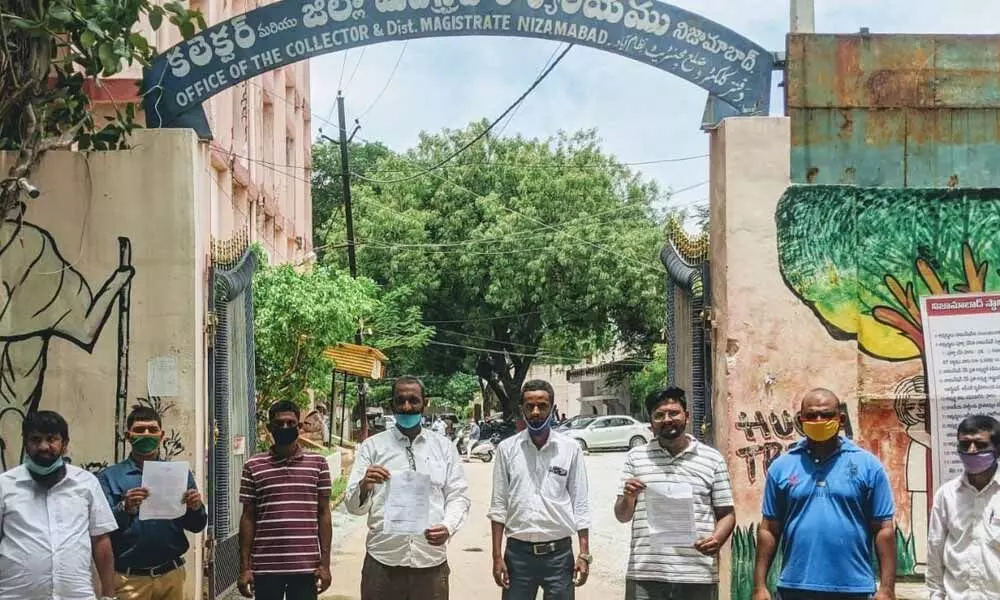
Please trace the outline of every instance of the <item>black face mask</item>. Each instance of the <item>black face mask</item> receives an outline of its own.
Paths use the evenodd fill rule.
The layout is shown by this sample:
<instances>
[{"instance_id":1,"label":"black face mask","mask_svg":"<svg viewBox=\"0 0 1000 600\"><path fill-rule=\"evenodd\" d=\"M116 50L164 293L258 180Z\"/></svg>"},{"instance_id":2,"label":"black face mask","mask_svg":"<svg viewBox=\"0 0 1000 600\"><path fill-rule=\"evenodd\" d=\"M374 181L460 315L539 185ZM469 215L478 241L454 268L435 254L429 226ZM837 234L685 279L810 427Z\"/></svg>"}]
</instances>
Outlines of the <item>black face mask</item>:
<instances>
[{"instance_id":1,"label":"black face mask","mask_svg":"<svg viewBox=\"0 0 1000 600\"><path fill-rule=\"evenodd\" d=\"M299 435L298 428L274 427L270 429L277 446L287 446L296 441Z\"/></svg>"}]
</instances>

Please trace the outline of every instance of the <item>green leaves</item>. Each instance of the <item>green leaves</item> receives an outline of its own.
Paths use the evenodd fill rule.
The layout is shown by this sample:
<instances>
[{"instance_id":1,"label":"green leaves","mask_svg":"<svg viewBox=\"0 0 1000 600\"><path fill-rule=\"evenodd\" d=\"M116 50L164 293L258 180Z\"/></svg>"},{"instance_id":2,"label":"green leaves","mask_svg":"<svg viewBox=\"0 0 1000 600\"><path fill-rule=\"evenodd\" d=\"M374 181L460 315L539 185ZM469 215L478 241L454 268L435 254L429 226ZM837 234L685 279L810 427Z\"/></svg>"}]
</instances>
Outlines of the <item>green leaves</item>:
<instances>
[{"instance_id":1,"label":"green leaves","mask_svg":"<svg viewBox=\"0 0 1000 600\"><path fill-rule=\"evenodd\" d=\"M418 306L424 322L437 328L428 348L406 364L407 369L426 374L474 373L484 358L493 358L492 373L515 398L521 377L533 361L571 362L618 345L646 347L658 336L664 316L663 271L657 257L664 240L651 206L660 191L602 152L596 132L588 131L541 140L486 137L437 171L420 174L481 133L484 122L461 130L422 135L417 147L400 156L382 149L376 159L365 164L364 178L355 178L352 188L360 274L373 278L391 292L406 288L410 302ZM343 214L332 201L324 214L315 213L314 222L323 229L322 244L330 244L325 259L329 264L345 265ZM334 191L339 184L339 148L322 145L314 156L314 199L319 188Z\"/></svg>"},{"instance_id":2,"label":"green leaves","mask_svg":"<svg viewBox=\"0 0 1000 600\"><path fill-rule=\"evenodd\" d=\"M37 147L43 138L58 138L70 131L76 131L75 141L84 149L122 149L126 137L136 126L134 109L117 107L114 121L98 129L87 115L90 110L90 100L79 81L61 75L72 71L91 79L112 76L121 72L124 65L140 64L147 65L157 51L144 35L134 29L146 17L154 29L158 29L166 16L187 38L206 25L201 13L175 1L160 6L149 0L49 0L45 2L6 2L1 18L7 34L5 56L0 56L0 62L11 65L11 69L0 73L0 89L25 88L35 90L33 94L8 96L18 100L5 102L0 98L0 138L5 149L15 150L27 147ZM25 128L21 116L30 105L39 121L36 129ZM47 79L51 73L56 73L57 85L49 85ZM16 57L7 48L18 48ZM36 158L28 156L29 164L34 164Z\"/></svg>"},{"instance_id":3,"label":"green leaves","mask_svg":"<svg viewBox=\"0 0 1000 600\"><path fill-rule=\"evenodd\" d=\"M299 398L306 388L327 390L333 365L322 357L323 350L340 342L352 342L359 327L366 328L366 344L384 349L421 347L431 334L430 330L419 323L419 311L400 305L407 291L384 295L373 281L364 278L352 279L346 271L335 267L321 266L309 271L298 271L289 264L272 267L261 266L254 277L256 372L258 389L265 403L282 398Z\"/></svg>"}]
</instances>

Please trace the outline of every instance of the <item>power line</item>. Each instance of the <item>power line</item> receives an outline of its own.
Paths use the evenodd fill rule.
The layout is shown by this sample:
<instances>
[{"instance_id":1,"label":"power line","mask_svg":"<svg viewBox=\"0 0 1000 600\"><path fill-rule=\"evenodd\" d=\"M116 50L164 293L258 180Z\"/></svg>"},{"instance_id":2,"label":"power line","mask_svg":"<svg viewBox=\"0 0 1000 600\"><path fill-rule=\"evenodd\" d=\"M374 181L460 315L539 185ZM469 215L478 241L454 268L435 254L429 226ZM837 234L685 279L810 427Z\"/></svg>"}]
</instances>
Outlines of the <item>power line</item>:
<instances>
[{"instance_id":1,"label":"power line","mask_svg":"<svg viewBox=\"0 0 1000 600\"><path fill-rule=\"evenodd\" d=\"M516 352L499 349L490 349L431 340L426 343L433 345L481 352L494 353L502 353L511 356L516 356L529 358L558 360L573 363L584 361L586 357L568 357L537 353L533 354ZM621 360L623 361L615 361L622 364L633 364L637 366L649 364L649 362Z\"/></svg>"},{"instance_id":2,"label":"power line","mask_svg":"<svg viewBox=\"0 0 1000 600\"><path fill-rule=\"evenodd\" d=\"M408 45L408 40L403 45L397 58L396 62L387 79L383 87L376 97L365 110L355 117L356 119L360 119L369 113L379 102L393 80L399 66L404 55Z\"/></svg>"},{"instance_id":3,"label":"power line","mask_svg":"<svg viewBox=\"0 0 1000 600\"><path fill-rule=\"evenodd\" d=\"M573 46L571 43L556 59L531 85L524 93L487 127L483 131L450 155L433 166L423 171L404 178L382 181L368 179L368 181L379 184L386 184L399 183L412 180L434 171L449 162L483 138L508 114L517 108L519 104L533 92L566 55Z\"/></svg>"},{"instance_id":4,"label":"power line","mask_svg":"<svg viewBox=\"0 0 1000 600\"><path fill-rule=\"evenodd\" d=\"M350 87L358 72L361 64L363 60L367 46L361 47L361 52L350 77L347 83L344 87L345 94L347 90Z\"/></svg>"},{"instance_id":5,"label":"power line","mask_svg":"<svg viewBox=\"0 0 1000 600\"><path fill-rule=\"evenodd\" d=\"M537 75L536 74L536 79L541 76L541 75L552 61L562 44L557 44ZM506 122L496 134L497 137L501 136L506 129L511 124L520 108L522 106L520 104L511 114Z\"/></svg>"},{"instance_id":6,"label":"power line","mask_svg":"<svg viewBox=\"0 0 1000 600\"><path fill-rule=\"evenodd\" d=\"M445 324L454 324L469 323L484 322L509 319L541 314L539 310L511 315L503 315L473 319L451 320L425 321L422 323L426 325Z\"/></svg>"}]
</instances>

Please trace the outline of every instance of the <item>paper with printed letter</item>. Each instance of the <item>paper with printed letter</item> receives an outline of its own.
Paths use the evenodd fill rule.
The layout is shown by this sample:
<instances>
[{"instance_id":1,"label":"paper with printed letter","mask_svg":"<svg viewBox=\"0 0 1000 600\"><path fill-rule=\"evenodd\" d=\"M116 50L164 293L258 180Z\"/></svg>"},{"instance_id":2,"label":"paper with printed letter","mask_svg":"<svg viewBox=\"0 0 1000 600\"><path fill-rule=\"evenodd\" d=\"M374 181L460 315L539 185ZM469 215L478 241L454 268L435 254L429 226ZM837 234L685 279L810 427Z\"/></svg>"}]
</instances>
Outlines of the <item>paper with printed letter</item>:
<instances>
[{"instance_id":1,"label":"paper with printed letter","mask_svg":"<svg viewBox=\"0 0 1000 600\"><path fill-rule=\"evenodd\" d=\"M648 485L644 492L647 523L650 531L649 536L651 546L657 548L680 547L694 547L695 535L693 489L691 485L686 483L674 484L660 483Z\"/></svg>"},{"instance_id":2,"label":"paper with printed letter","mask_svg":"<svg viewBox=\"0 0 1000 600\"><path fill-rule=\"evenodd\" d=\"M186 505L182 501L183 497L187 490L189 467L189 463L185 461L146 461L143 465L142 487L149 491L149 496L140 503L139 520L162 519L175 519L184 515L187 509Z\"/></svg>"},{"instance_id":3,"label":"paper with printed letter","mask_svg":"<svg viewBox=\"0 0 1000 600\"><path fill-rule=\"evenodd\" d=\"M394 535L422 535L429 527L429 504L431 488L431 481L429 475L410 470L392 473L387 483L386 498L383 513L383 533Z\"/></svg>"}]
</instances>

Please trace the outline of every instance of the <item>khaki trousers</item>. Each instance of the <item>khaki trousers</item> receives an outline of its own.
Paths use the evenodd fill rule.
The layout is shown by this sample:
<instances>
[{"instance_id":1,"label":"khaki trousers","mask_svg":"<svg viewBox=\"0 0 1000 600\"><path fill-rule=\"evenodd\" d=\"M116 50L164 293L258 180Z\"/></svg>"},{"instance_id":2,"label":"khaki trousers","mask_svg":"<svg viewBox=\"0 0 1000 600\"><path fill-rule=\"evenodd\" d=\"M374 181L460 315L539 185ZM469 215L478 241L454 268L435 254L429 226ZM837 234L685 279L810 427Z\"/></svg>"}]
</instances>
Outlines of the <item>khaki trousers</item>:
<instances>
[{"instance_id":1,"label":"khaki trousers","mask_svg":"<svg viewBox=\"0 0 1000 600\"><path fill-rule=\"evenodd\" d=\"M184 600L185 568L181 566L161 576L156 577L132 575L127 576L122 573L116 573L116 595L122 600Z\"/></svg>"}]
</instances>

